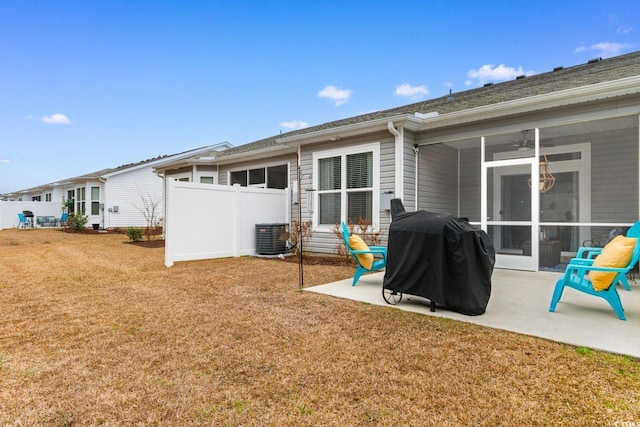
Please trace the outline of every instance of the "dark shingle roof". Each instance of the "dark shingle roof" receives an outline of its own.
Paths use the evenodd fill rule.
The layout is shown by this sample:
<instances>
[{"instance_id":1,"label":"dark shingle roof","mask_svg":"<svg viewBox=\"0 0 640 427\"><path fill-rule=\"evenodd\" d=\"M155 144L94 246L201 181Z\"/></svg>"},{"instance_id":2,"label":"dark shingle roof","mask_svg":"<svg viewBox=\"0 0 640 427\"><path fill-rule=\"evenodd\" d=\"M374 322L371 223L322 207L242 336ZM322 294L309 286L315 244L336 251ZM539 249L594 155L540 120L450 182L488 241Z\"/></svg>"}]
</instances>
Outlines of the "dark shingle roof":
<instances>
[{"instance_id":1,"label":"dark shingle roof","mask_svg":"<svg viewBox=\"0 0 640 427\"><path fill-rule=\"evenodd\" d=\"M553 93L559 91L640 75L640 51L603 60L599 58L588 63L565 68L559 67L549 72L538 74L500 83L487 85L461 92L453 93L453 101L449 100L449 95L393 108L351 117L277 135L239 146L226 150L220 154L218 158L259 150L277 145L277 139L296 135L300 135L333 128L406 114L425 113L437 111L439 115L540 95Z\"/></svg>"}]
</instances>

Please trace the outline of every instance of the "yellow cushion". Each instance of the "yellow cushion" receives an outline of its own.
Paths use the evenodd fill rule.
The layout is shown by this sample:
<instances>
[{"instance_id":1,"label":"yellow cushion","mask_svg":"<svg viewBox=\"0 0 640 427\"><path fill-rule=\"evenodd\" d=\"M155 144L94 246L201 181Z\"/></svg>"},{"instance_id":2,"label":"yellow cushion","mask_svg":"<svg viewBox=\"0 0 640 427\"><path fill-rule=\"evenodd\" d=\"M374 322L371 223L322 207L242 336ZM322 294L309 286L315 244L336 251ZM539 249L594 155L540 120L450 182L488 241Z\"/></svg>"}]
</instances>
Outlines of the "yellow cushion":
<instances>
[{"instance_id":1,"label":"yellow cushion","mask_svg":"<svg viewBox=\"0 0 640 427\"><path fill-rule=\"evenodd\" d=\"M354 250L369 250L368 245L357 235L351 235L349 238L349 246ZM357 257L361 265L368 270L371 270L374 260L373 254L356 254Z\"/></svg>"},{"instance_id":2,"label":"yellow cushion","mask_svg":"<svg viewBox=\"0 0 640 427\"><path fill-rule=\"evenodd\" d=\"M627 266L631 260L633 250L636 243L637 238L630 238L623 236L617 236L603 248L602 252L596 257L593 263L594 266L605 267L623 268ZM606 290L611 286L614 279L618 273L612 272L608 272L590 271L588 277L595 290Z\"/></svg>"}]
</instances>

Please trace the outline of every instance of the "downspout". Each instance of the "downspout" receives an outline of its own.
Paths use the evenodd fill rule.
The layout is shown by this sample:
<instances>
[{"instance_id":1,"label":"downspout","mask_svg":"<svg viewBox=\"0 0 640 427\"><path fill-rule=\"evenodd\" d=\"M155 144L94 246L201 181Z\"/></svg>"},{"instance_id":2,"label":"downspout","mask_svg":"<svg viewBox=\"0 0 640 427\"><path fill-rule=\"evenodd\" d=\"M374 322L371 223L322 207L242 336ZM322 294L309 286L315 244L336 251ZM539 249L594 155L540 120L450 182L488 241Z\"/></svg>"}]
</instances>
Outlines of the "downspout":
<instances>
[{"instance_id":1,"label":"downspout","mask_svg":"<svg viewBox=\"0 0 640 427\"><path fill-rule=\"evenodd\" d=\"M404 130L402 126L399 126L397 130L392 121L388 121L388 130L395 138L395 198L403 198L404 194L404 159L403 150Z\"/></svg>"},{"instance_id":2,"label":"downspout","mask_svg":"<svg viewBox=\"0 0 640 427\"><path fill-rule=\"evenodd\" d=\"M413 147L415 167L414 188L415 206L415 208L416 212L419 208L418 207L418 191L419 169L419 145L415 143Z\"/></svg>"}]
</instances>

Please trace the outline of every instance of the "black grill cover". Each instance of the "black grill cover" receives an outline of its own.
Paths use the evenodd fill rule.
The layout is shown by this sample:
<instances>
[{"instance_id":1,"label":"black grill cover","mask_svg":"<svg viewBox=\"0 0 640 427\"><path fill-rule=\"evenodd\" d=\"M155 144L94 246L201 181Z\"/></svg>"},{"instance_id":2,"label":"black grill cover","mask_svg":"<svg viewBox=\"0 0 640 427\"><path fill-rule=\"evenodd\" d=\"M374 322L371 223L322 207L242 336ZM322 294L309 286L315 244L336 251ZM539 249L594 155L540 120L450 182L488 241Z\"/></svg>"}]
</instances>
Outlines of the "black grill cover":
<instances>
[{"instance_id":1,"label":"black grill cover","mask_svg":"<svg viewBox=\"0 0 640 427\"><path fill-rule=\"evenodd\" d=\"M489 237L484 231L474 229L466 220L446 214L438 214L425 211L399 213L394 216L389 231L387 263L383 285L384 288L427 298L433 303L467 315L479 315L485 312L491 292L491 278L495 261L495 250Z\"/></svg>"}]
</instances>

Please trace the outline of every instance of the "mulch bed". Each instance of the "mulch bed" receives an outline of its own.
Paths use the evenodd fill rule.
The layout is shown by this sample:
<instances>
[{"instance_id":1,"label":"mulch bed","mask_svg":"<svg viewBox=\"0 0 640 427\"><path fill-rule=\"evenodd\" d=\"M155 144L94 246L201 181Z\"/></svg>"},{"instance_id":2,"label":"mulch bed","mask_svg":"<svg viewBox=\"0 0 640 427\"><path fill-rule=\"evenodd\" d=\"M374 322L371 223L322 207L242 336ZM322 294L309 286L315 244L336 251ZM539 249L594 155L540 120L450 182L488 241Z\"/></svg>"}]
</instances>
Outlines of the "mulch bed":
<instances>
[{"instance_id":1,"label":"mulch bed","mask_svg":"<svg viewBox=\"0 0 640 427\"><path fill-rule=\"evenodd\" d=\"M341 257L333 255L322 255L314 254L312 255L303 255L302 261L304 265L317 265L340 266L351 266L355 267L355 262L350 258ZM295 255L285 257L284 259L277 258L273 258L279 261L282 261L292 263L299 263L300 261L299 256Z\"/></svg>"},{"instance_id":2,"label":"mulch bed","mask_svg":"<svg viewBox=\"0 0 640 427\"><path fill-rule=\"evenodd\" d=\"M127 242L128 243L137 246L147 248L163 248L165 245L165 240L163 239L155 239L151 240L131 241Z\"/></svg>"}]
</instances>

